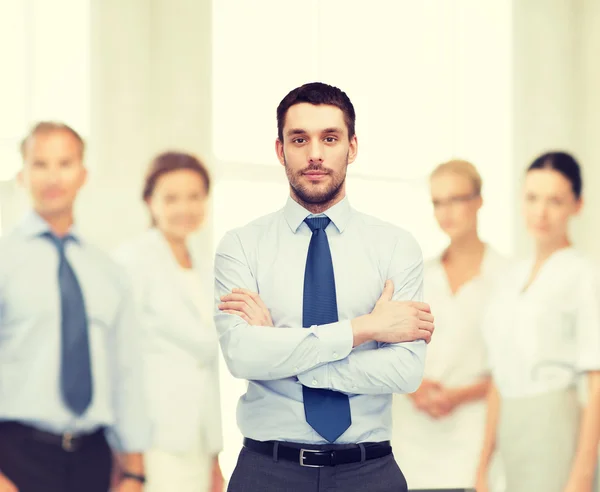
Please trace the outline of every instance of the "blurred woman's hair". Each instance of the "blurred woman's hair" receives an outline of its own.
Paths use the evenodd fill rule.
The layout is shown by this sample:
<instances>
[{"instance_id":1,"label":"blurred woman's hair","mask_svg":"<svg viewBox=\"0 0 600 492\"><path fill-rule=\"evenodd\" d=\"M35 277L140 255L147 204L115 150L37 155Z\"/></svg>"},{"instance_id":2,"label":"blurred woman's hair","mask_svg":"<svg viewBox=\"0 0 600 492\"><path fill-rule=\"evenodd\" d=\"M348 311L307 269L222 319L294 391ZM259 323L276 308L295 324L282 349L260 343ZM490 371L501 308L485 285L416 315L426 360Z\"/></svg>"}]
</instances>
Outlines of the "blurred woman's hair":
<instances>
[{"instance_id":1,"label":"blurred woman's hair","mask_svg":"<svg viewBox=\"0 0 600 492\"><path fill-rule=\"evenodd\" d=\"M526 171L528 172L539 169L549 169L557 171L565 177L571 184L572 189L576 199L578 200L582 197L583 183L580 166L576 159L570 153L559 151L545 153L536 158Z\"/></svg>"},{"instance_id":2,"label":"blurred woman's hair","mask_svg":"<svg viewBox=\"0 0 600 492\"><path fill-rule=\"evenodd\" d=\"M440 164L434 169L430 175L430 179L442 174L450 173L462 176L470 180L473 186L474 193L477 197L481 194L482 186L482 180L480 175L475 166L471 163L469 161L457 159L453 159Z\"/></svg>"},{"instance_id":3,"label":"blurred woman's hair","mask_svg":"<svg viewBox=\"0 0 600 492\"><path fill-rule=\"evenodd\" d=\"M198 174L204 182L207 194L209 193L211 182L210 176L206 167L197 157L187 153L168 151L160 154L153 159L146 174L142 196L144 200L148 200L154 192L158 179L162 176L169 173L181 170L189 170Z\"/></svg>"}]
</instances>

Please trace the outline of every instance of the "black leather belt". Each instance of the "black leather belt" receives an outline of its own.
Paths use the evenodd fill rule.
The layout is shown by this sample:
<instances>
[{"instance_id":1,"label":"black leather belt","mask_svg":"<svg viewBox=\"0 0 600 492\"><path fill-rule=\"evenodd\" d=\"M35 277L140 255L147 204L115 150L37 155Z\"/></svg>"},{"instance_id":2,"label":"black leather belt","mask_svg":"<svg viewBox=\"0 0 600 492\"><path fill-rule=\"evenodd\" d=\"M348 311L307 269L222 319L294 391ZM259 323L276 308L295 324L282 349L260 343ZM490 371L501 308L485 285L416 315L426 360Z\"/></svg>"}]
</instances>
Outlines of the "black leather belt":
<instances>
[{"instance_id":1,"label":"black leather belt","mask_svg":"<svg viewBox=\"0 0 600 492\"><path fill-rule=\"evenodd\" d=\"M389 441L374 443L364 443L364 445L349 448L345 446L339 448L327 449L310 449L293 447L285 444L285 442L273 441L262 442L247 438L244 441L244 446L249 449L258 453L271 457L297 463L301 466L306 467L323 467L340 465L360 462L364 460L371 460L387 456L392 453L392 448Z\"/></svg>"},{"instance_id":2,"label":"black leather belt","mask_svg":"<svg viewBox=\"0 0 600 492\"><path fill-rule=\"evenodd\" d=\"M104 429L100 429L88 434L75 434L68 432L61 434L56 434L38 429L18 422L2 422L0 425L0 430L13 435L39 442L56 445L69 452L75 452L83 446L96 440L104 439Z\"/></svg>"}]
</instances>

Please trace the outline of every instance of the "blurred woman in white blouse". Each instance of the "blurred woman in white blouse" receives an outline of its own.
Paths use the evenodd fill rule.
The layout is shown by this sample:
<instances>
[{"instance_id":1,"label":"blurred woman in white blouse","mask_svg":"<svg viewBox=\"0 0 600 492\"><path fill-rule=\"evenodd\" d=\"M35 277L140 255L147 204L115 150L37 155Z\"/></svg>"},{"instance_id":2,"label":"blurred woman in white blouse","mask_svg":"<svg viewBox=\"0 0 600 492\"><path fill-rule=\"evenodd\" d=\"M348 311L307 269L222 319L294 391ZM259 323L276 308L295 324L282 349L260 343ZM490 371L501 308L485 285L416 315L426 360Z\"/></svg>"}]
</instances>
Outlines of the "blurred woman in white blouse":
<instances>
[{"instance_id":1,"label":"blurred woman in white blouse","mask_svg":"<svg viewBox=\"0 0 600 492\"><path fill-rule=\"evenodd\" d=\"M149 210L153 226L139 237L119 248L115 256L129 270L135 288L140 317L144 327L149 410L154 426L154 441L152 449L145 455L147 481L144 491L149 492L220 492L224 485L217 457L222 447L220 404L218 374L218 341L212 318L212 273L209 262L204 263L194 255L187 240L201 225L204 219L210 185L209 175L203 164L192 155L170 152L157 156L151 164L144 187L143 196Z\"/></svg>"},{"instance_id":2,"label":"blurred woman in white blouse","mask_svg":"<svg viewBox=\"0 0 600 492\"><path fill-rule=\"evenodd\" d=\"M484 434L486 409L485 400L489 384L485 349L481 327L482 307L487 299L493 279L504 268L505 260L478 237L478 213L482 205L480 174L470 162L453 160L437 166L430 178L430 188L435 216L440 227L450 239L449 246L438 256L428 262L425 268L425 297L436 317L436 333L429 345L423 383L415 394L395 396L393 450L411 488L465 488L474 486L475 474Z\"/></svg>"},{"instance_id":3,"label":"blurred woman in white blouse","mask_svg":"<svg viewBox=\"0 0 600 492\"><path fill-rule=\"evenodd\" d=\"M579 165L572 156L561 152L543 154L531 164L525 176L523 212L535 248L532 257L517 264L504 275L485 315L484 328L494 385L490 393L486 437L478 473L478 492L486 492L489 458L494 448L498 448L505 469L507 492L592 492L600 431L600 279L596 266L570 243L568 228L571 218L579 213L582 205L582 181ZM587 389L587 404L580 406L575 385L583 374Z\"/></svg>"}]
</instances>

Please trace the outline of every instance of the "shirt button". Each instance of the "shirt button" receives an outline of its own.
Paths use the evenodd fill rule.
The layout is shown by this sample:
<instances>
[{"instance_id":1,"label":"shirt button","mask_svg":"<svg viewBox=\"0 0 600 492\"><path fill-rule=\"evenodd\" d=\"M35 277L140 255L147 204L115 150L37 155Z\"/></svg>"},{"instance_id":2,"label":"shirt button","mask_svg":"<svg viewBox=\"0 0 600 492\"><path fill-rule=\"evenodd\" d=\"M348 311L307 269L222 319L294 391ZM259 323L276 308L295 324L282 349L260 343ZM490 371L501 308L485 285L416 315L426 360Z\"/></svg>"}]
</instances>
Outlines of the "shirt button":
<instances>
[{"instance_id":1,"label":"shirt button","mask_svg":"<svg viewBox=\"0 0 600 492\"><path fill-rule=\"evenodd\" d=\"M334 358L338 358L338 356L337 352L334 352L333 355Z\"/></svg>"},{"instance_id":2,"label":"shirt button","mask_svg":"<svg viewBox=\"0 0 600 492\"><path fill-rule=\"evenodd\" d=\"M296 372L299 372L299 367L296 367L294 368Z\"/></svg>"},{"instance_id":3,"label":"shirt button","mask_svg":"<svg viewBox=\"0 0 600 492\"><path fill-rule=\"evenodd\" d=\"M319 382L315 379L313 379L312 384L314 386L316 386L318 383Z\"/></svg>"}]
</instances>

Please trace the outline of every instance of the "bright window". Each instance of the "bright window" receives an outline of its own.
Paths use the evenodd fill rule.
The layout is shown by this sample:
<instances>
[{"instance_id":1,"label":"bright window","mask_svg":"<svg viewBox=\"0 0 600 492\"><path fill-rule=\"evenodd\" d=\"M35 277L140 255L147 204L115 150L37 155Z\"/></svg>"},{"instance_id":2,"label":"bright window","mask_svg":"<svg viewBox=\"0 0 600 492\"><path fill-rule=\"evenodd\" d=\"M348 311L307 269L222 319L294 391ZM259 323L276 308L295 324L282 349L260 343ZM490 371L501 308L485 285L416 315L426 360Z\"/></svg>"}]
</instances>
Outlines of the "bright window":
<instances>
[{"instance_id":1,"label":"bright window","mask_svg":"<svg viewBox=\"0 0 600 492\"><path fill-rule=\"evenodd\" d=\"M0 83L0 172L0 181L13 178L20 164L18 148L20 141L33 123L42 119L62 121L72 126L85 137L89 134L90 90L89 58L90 44L90 0L13 0L2 3L2 12L0 16L0 65L2 76Z\"/></svg>"}]
</instances>

